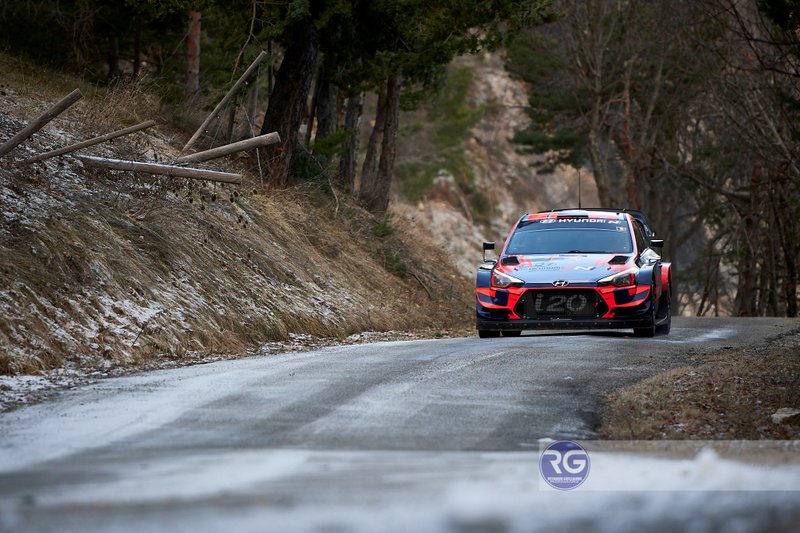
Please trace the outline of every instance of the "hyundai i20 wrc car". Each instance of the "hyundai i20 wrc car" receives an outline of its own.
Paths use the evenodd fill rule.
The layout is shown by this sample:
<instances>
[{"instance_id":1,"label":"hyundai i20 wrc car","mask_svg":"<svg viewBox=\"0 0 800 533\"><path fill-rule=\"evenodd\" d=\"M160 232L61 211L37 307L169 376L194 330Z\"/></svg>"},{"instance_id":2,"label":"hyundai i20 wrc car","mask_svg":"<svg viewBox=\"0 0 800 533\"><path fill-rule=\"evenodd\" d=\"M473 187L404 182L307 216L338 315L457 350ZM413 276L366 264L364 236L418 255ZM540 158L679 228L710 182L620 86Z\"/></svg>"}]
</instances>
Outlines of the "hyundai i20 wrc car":
<instances>
[{"instance_id":1,"label":"hyundai i20 wrc car","mask_svg":"<svg viewBox=\"0 0 800 533\"><path fill-rule=\"evenodd\" d=\"M669 334L671 319L672 278L671 264L662 260L658 252L663 246L663 241L655 239L647 219L641 212L609 209L567 209L523 215L514 225L496 260L484 262L478 269L476 284L477 329L480 337L517 336L524 329L633 329L635 335L649 337L658 333ZM494 243L484 243L484 251L494 249Z\"/></svg>"}]
</instances>

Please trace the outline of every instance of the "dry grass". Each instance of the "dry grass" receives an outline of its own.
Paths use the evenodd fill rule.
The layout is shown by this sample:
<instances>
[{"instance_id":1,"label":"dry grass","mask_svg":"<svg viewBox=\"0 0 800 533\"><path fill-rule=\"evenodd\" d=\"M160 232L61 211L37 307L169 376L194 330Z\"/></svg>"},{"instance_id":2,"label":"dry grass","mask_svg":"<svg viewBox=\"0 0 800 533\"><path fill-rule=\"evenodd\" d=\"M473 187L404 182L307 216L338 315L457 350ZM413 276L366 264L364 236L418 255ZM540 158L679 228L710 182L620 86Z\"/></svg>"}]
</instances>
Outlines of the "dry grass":
<instances>
[{"instance_id":1,"label":"dry grass","mask_svg":"<svg viewBox=\"0 0 800 533\"><path fill-rule=\"evenodd\" d=\"M0 81L0 88L13 91L12 98L28 104L14 108L15 115L24 120L30 120L78 87L84 96L54 121L77 135L81 140L150 119L159 117L160 103L149 89L149 82L143 78L125 78L110 86L93 85L80 78L56 71L0 53L0 71L3 75Z\"/></svg>"},{"instance_id":2,"label":"dry grass","mask_svg":"<svg viewBox=\"0 0 800 533\"><path fill-rule=\"evenodd\" d=\"M158 116L160 105L158 100L149 90L148 82L141 78L124 78L111 86L93 91L89 104L81 107L77 117L79 126L85 134L109 131L138 123Z\"/></svg>"},{"instance_id":3,"label":"dry grass","mask_svg":"<svg viewBox=\"0 0 800 533\"><path fill-rule=\"evenodd\" d=\"M76 88L80 88L84 96L90 96L97 90L94 86L78 78L2 53L0 53L0 71L2 75L0 86L11 88L23 98L34 98L41 101L43 105L49 102L53 103L58 99L66 95ZM26 114L26 109L19 109L19 113Z\"/></svg>"},{"instance_id":4,"label":"dry grass","mask_svg":"<svg viewBox=\"0 0 800 533\"><path fill-rule=\"evenodd\" d=\"M646 440L653 439L800 439L800 426L774 424L770 417L777 409L785 407L800 408L800 334L795 333L765 347L756 349L723 351L709 358L708 362L699 366L673 369L614 392L607 399L599 432L602 438Z\"/></svg>"},{"instance_id":5,"label":"dry grass","mask_svg":"<svg viewBox=\"0 0 800 533\"><path fill-rule=\"evenodd\" d=\"M378 236L372 230L378 221L343 197L336 201L322 190L299 189L277 192L261 188L256 177L239 187L86 170L67 156L20 169L0 168L0 195L4 201L0 230L0 373L30 373L65 366L109 368L116 366L139 367L158 358L182 358L188 353L241 353L245 348L298 333L341 338L354 332L465 327L470 316L471 290L420 230L398 223L391 237ZM103 131L148 118L149 97L139 86L118 86L87 97L20 147L17 159L87 137L74 123L86 122ZM15 61L0 54L0 70L12 69L3 83L14 91L11 96L0 95L0 133L10 132L79 83L56 74L21 73ZM173 157L175 150L161 132L129 136L88 151L106 156ZM386 250L407 265L405 277L388 267Z\"/></svg>"}]
</instances>

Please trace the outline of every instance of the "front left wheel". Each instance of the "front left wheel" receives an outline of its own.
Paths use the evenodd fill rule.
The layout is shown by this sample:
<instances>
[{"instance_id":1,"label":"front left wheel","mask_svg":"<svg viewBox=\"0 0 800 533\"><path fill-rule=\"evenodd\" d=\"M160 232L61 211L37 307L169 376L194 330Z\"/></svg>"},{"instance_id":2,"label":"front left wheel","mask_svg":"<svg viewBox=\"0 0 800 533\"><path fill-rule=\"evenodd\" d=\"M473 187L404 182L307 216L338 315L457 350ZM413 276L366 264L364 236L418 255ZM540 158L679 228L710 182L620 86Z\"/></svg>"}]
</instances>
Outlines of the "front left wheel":
<instances>
[{"instance_id":1,"label":"front left wheel","mask_svg":"<svg viewBox=\"0 0 800 533\"><path fill-rule=\"evenodd\" d=\"M639 337L654 337L656 333L656 311L655 292L655 288L651 286L649 298L650 310L649 324L646 327L634 328L634 336Z\"/></svg>"},{"instance_id":2,"label":"front left wheel","mask_svg":"<svg viewBox=\"0 0 800 533\"><path fill-rule=\"evenodd\" d=\"M671 296L668 290L663 297L665 300L662 304L665 310L665 316L662 323L656 326L656 333L663 335L669 334L671 329Z\"/></svg>"}]
</instances>

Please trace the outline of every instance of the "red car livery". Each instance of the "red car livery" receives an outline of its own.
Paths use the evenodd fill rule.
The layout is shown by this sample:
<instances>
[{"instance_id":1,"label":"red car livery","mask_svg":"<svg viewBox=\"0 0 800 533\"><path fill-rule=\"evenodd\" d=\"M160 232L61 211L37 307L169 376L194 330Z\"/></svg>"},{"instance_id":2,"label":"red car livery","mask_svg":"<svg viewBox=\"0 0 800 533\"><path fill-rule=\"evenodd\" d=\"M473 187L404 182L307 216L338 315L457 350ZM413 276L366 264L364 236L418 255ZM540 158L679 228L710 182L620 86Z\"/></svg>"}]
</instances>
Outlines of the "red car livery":
<instances>
[{"instance_id":1,"label":"red car livery","mask_svg":"<svg viewBox=\"0 0 800 533\"><path fill-rule=\"evenodd\" d=\"M656 240L647 220L641 212L609 209L569 209L524 215L515 223L496 261L485 261L478 269L476 284L476 315L479 337L515 336L527 329L559 329L632 328L637 336L653 336L657 333L669 333L671 319L672 275L670 262L663 262L658 252L663 246L663 241ZM484 243L484 250L494 249L494 243Z\"/></svg>"}]
</instances>

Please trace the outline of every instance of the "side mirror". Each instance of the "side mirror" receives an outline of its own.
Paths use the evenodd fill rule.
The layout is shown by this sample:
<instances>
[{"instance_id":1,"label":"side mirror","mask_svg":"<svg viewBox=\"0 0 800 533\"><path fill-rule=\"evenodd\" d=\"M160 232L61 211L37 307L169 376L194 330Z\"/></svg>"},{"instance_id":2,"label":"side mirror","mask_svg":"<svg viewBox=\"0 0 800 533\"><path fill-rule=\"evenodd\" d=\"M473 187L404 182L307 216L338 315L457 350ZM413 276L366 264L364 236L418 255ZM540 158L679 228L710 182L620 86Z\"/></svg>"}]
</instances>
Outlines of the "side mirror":
<instances>
[{"instance_id":1,"label":"side mirror","mask_svg":"<svg viewBox=\"0 0 800 533\"><path fill-rule=\"evenodd\" d=\"M650 242L650 247L653 248L657 248L662 249L664 245L664 240L662 239L652 239Z\"/></svg>"},{"instance_id":2,"label":"side mirror","mask_svg":"<svg viewBox=\"0 0 800 533\"><path fill-rule=\"evenodd\" d=\"M483 242L483 261L487 263L486 255L486 251L489 250L495 250L495 242Z\"/></svg>"}]
</instances>

